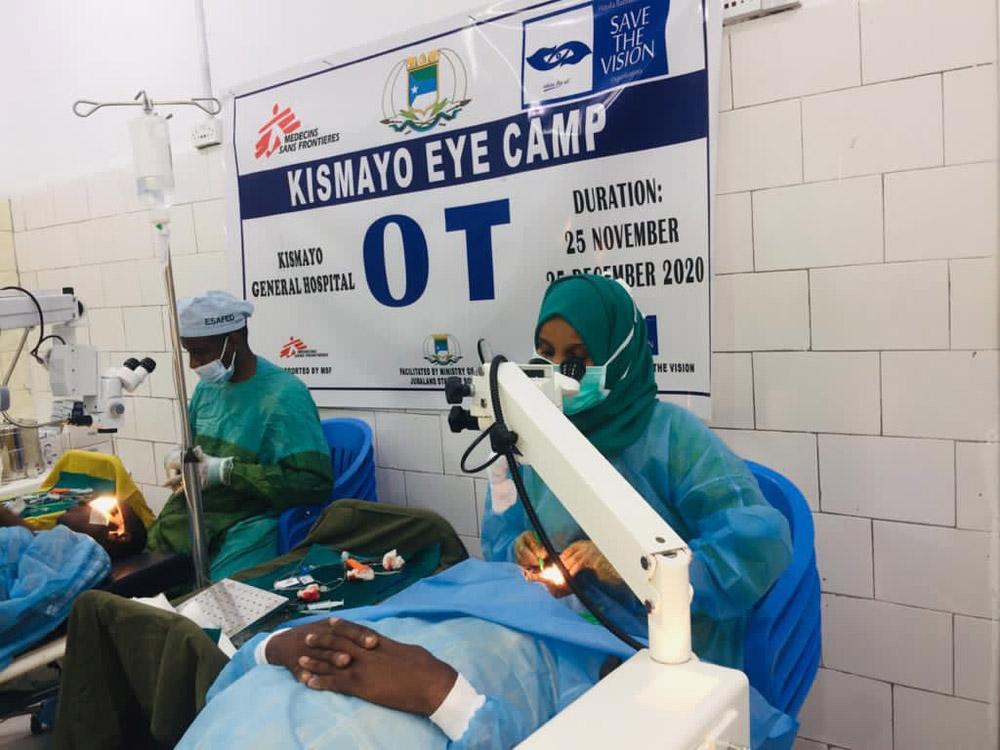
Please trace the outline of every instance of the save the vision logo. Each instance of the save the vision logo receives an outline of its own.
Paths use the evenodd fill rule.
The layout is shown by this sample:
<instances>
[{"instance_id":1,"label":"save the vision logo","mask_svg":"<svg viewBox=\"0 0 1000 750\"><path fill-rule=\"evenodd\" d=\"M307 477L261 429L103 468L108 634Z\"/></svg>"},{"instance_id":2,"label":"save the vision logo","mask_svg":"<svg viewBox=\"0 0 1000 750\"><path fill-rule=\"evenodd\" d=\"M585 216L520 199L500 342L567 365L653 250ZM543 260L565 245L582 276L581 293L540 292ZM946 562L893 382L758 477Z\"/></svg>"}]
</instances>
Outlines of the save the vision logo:
<instances>
[{"instance_id":1,"label":"save the vision logo","mask_svg":"<svg viewBox=\"0 0 1000 750\"><path fill-rule=\"evenodd\" d=\"M540 71L547 71L567 65L576 65L586 58L592 51L586 43L578 40L572 40L555 47L542 47L526 58L526 62L534 69Z\"/></svg>"},{"instance_id":2,"label":"save the vision logo","mask_svg":"<svg viewBox=\"0 0 1000 750\"><path fill-rule=\"evenodd\" d=\"M467 90L467 71L461 58L454 50L442 48L401 59L391 70L383 88L382 107L383 118L379 121L399 133L424 132L455 119L464 107L470 103Z\"/></svg>"},{"instance_id":3,"label":"save the vision logo","mask_svg":"<svg viewBox=\"0 0 1000 750\"><path fill-rule=\"evenodd\" d=\"M522 25L522 106L528 108L591 94L627 84L668 74L665 26L671 2L651 3L647 0L611 0L607 2L586 3L523 20Z\"/></svg>"},{"instance_id":4,"label":"save the vision logo","mask_svg":"<svg viewBox=\"0 0 1000 750\"><path fill-rule=\"evenodd\" d=\"M338 142L340 138L340 132L329 132L321 134L319 128L302 129L302 123L290 106L282 108L276 102L272 108L272 117L258 129L258 139L255 144L254 159L269 158L276 152L280 154L301 151L327 144Z\"/></svg>"},{"instance_id":5,"label":"save the vision logo","mask_svg":"<svg viewBox=\"0 0 1000 750\"><path fill-rule=\"evenodd\" d=\"M298 337L292 336L284 346L280 349L279 358L284 359L315 358L324 358L328 357L328 353L319 352L314 349L310 348Z\"/></svg>"}]
</instances>

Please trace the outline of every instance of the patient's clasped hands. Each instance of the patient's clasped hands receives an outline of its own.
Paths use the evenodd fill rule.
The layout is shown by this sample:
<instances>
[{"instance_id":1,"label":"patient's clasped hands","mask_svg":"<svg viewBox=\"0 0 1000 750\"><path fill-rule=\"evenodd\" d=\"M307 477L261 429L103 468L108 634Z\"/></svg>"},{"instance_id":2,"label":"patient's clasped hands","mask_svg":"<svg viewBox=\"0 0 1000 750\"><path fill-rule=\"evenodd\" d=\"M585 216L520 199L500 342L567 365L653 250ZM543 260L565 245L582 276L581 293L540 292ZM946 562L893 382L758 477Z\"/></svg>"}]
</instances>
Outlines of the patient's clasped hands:
<instances>
[{"instance_id":1,"label":"patient's clasped hands","mask_svg":"<svg viewBox=\"0 0 1000 750\"><path fill-rule=\"evenodd\" d=\"M360 698L375 704L419 715L431 716L441 704L454 686L458 674L451 666L435 657L422 647L392 640L366 627L338 618L329 619L300 626L278 633L268 641L265 655L269 664L284 666L302 683L311 689L331 691Z\"/></svg>"}]
</instances>

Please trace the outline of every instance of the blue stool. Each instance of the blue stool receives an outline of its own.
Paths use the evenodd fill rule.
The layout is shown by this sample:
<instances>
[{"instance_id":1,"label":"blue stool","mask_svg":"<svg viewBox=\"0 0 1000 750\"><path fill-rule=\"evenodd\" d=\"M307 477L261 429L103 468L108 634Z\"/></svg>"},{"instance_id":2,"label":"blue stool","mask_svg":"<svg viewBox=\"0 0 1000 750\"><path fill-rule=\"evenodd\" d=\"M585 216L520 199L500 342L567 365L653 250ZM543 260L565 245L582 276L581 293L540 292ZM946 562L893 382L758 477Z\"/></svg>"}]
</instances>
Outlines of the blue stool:
<instances>
[{"instance_id":1,"label":"blue stool","mask_svg":"<svg viewBox=\"0 0 1000 750\"><path fill-rule=\"evenodd\" d=\"M278 536L278 553L283 554L302 541L329 503L337 499L348 498L376 501L375 463L371 427L362 420L351 418L330 418L322 421L321 426L331 452L331 465L335 481L328 502L321 505L300 506L288 509L279 515Z\"/></svg>"},{"instance_id":2,"label":"blue stool","mask_svg":"<svg viewBox=\"0 0 1000 750\"><path fill-rule=\"evenodd\" d=\"M767 501L785 516L790 526L793 548L793 556L790 565L753 609L747 627L745 647L744 668L750 682L771 705L792 717L796 716L810 689L819 665L821 648L820 585L814 549L814 530L811 512L801 492L787 479L772 469L747 461Z\"/></svg>"}]
</instances>

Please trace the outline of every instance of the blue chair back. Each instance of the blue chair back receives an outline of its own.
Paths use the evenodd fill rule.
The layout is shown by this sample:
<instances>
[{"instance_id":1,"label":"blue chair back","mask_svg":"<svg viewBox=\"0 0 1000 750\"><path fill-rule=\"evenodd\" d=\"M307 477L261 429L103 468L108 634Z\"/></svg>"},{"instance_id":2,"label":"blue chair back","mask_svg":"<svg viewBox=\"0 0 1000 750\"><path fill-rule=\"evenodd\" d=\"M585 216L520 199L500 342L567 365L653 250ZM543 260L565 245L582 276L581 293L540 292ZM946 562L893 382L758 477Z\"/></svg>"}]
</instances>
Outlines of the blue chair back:
<instances>
[{"instance_id":1,"label":"blue chair back","mask_svg":"<svg viewBox=\"0 0 1000 750\"><path fill-rule=\"evenodd\" d=\"M764 466L747 462L768 502L785 516L790 526L794 554L790 565L753 609L747 627L745 647L744 668L750 682L771 705L795 718L807 695L817 672L821 650L821 620L820 583L815 556L813 520L808 504L799 489L782 475Z\"/></svg>"},{"instance_id":2,"label":"blue chair back","mask_svg":"<svg viewBox=\"0 0 1000 750\"><path fill-rule=\"evenodd\" d=\"M321 421L321 426L330 450L334 484L327 503L320 505L300 506L288 509L279 516L278 535L278 553L283 554L303 540L329 503L337 499L348 498L377 501L374 452L371 428L362 420L351 418L332 418Z\"/></svg>"},{"instance_id":3,"label":"blue chair back","mask_svg":"<svg viewBox=\"0 0 1000 750\"><path fill-rule=\"evenodd\" d=\"M330 501L345 498L361 499L375 501L375 466L372 434L370 426L362 420L351 418L332 418L321 421L321 426L331 453L331 462L334 480Z\"/></svg>"}]
</instances>

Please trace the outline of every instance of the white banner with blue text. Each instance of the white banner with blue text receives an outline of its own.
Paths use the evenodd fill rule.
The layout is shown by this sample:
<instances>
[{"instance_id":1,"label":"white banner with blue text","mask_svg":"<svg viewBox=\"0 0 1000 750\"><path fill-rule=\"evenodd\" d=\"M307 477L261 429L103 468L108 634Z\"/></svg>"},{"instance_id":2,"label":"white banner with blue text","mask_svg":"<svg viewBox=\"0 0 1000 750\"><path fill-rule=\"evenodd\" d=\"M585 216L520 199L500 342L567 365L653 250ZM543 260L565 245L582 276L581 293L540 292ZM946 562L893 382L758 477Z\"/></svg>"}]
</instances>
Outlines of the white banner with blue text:
<instances>
[{"instance_id":1,"label":"white banner with blue text","mask_svg":"<svg viewBox=\"0 0 1000 750\"><path fill-rule=\"evenodd\" d=\"M628 285L648 327L659 393L707 418L710 407L710 265L717 72L721 29L717 3L706 0L519 0L371 44L238 88L228 99L227 255L233 287L256 306L251 335L255 351L301 377L322 407L446 408L442 388L448 376L470 377L480 362L477 343L484 338L489 350L523 363L533 356L536 314L546 285L569 274L600 274Z\"/></svg>"}]
</instances>

